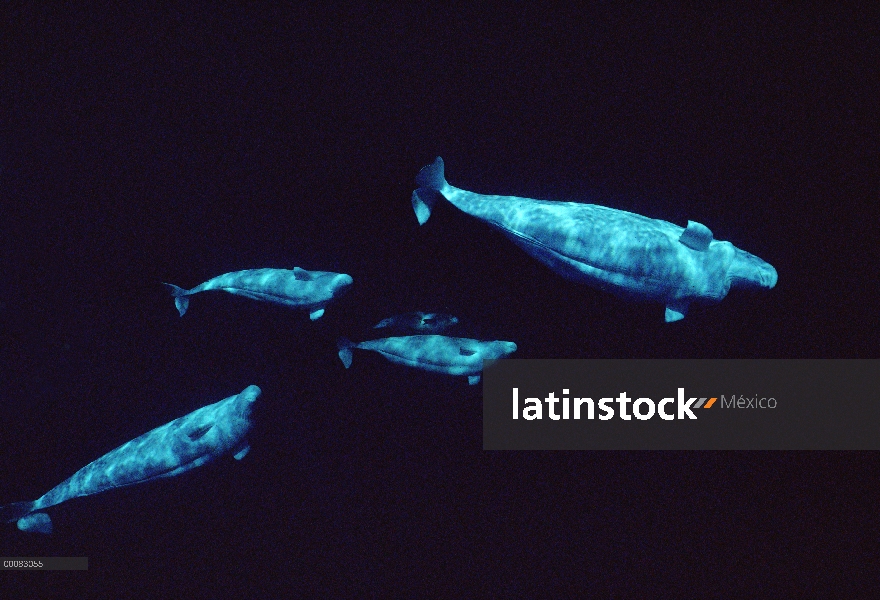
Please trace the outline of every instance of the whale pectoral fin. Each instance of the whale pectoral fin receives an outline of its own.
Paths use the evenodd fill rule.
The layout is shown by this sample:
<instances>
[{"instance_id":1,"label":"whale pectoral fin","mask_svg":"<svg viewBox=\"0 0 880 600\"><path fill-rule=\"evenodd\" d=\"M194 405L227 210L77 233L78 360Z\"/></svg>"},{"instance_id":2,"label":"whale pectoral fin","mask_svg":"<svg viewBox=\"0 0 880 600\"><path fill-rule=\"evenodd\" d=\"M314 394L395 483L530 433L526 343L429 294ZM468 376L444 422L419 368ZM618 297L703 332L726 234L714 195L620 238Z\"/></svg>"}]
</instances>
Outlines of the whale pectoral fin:
<instances>
[{"instance_id":1,"label":"whale pectoral fin","mask_svg":"<svg viewBox=\"0 0 880 600\"><path fill-rule=\"evenodd\" d=\"M465 356L472 356L477 353L476 352L476 351L469 350L463 347L460 347L459 352L460 355Z\"/></svg>"},{"instance_id":2,"label":"whale pectoral fin","mask_svg":"<svg viewBox=\"0 0 880 600\"><path fill-rule=\"evenodd\" d=\"M240 460L244 458L248 453L250 449L249 443L245 442L242 446L238 447L233 455L236 460Z\"/></svg>"},{"instance_id":3,"label":"whale pectoral fin","mask_svg":"<svg viewBox=\"0 0 880 600\"><path fill-rule=\"evenodd\" d=\"M296 279L303 281L308 281L313 279L312 275L307 271L298 267L294 267L293 271Z\"/></svg>"},{"instance_id":4,"label":"whale pectoral fin","mask_svg":"<svg viewBox=\"0 0 880 600\"><path fill-rule=\"evenodd\" d=\"M688 307L688 303L684 302L679 302L667 305L665 312L665 320L667 323L682 320L687 313Z\"/></svg>"},{"instance_id":5,"label":"whale pectoral fin","mask_svg":"<svg viewBox=\"0 0 880 600\"><path fill-rule=\"evenodd\" d=\"M207 424L191 430L187 434L188 438L192 441L196 441L205 435L213 426L212 424Z\"/></svg>"},{"instance_id":6,"label":"whale pectoral fin","mask_svg":"<svg viewBox=\"0 0 880 600\"><path fill-rule=\"evenodd\" d=\"M680 242L691 249L699 251L705 251L713 239L713 234L707 227L697 222L689 220L687 227L679 239Z\"/></svg>"},{"instance_id":7,"label":"whale pectoral fin","mask_svg":"<svg viewBox=\"0 0 880 600\"><path fill-rule=\"evenodd\" d=\"M475 375L473 376L468 376L468 381L469 385L473 385L477 384L480 380L481 376L479 375Z\"/></svg>"},{"instance_id":8,"label":"whale pectoral fin","mask_svg":"<svg viewBox=\"0 0 880 600\"><path fill-rule=\"evenodd\" d=\"M321 308L310 313L310 319L314 321L315 320L319 319L324 314L325 310Z\"/></svg>"},{"instance_id":9,"label":"whale pectoral fin","mask_svg":"<svg viewBox=\"0 0 880 600\"><path fill-rule=\"evenodd\" d=\"M352 348L356 346L349 340L343 337L339 339L337 343L339 351L338 355L344 366L347 370L351 366L352 360Z\"/></svg>"}]
</instances>

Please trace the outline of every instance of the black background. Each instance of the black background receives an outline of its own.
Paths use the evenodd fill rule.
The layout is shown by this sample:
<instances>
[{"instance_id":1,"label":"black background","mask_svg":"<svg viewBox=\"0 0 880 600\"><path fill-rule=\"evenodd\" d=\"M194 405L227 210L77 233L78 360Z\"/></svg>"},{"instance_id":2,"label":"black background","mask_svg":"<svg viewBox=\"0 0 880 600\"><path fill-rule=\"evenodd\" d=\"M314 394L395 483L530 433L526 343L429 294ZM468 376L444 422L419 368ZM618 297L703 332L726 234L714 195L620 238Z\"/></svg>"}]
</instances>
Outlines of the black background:
<instances>
[{"instance_id":1,"label":"black background","mask_svg":"<svg viewBox=\"0 0 880 600\"><path fill-rule=\"evenodd\" d=\"M1 502L34 499L90 461L136 435L255 383L264 388L248 458L222 461L181 477L66 503L51 510L57 533L46 538L3 527L0 545L5 556L89 556L88 573L3 573L3 587L22 584L26 595L225 597L284 596L657 596L854 596L877 570L877 453L483 452L480 386L387 363L374 353L359 352L346 372L335 354L339 334L360 341L381 318L409 310L443 310L461 317L467 336L516 341L518 358L877 358L877 11L774 3L738 3L719 8L684 9L672 4L455 8L178 8L150 10L12 3L3 7L0 43L0 320ZM769 293L732 292L719 306L693 309L682 323L665 324L661 305L626 302L559 277L480 222L442 203L426 226L418 227L409 202L415 173L440 154L451 184L478 192L599 203L684 225L689 218L776 266L780 283ZM217 293L196 296L182 319L160 281L190 287L225 271L292 266L349 273L356 283L317 323L303 313Z\"/></svg>"}]
</instances>

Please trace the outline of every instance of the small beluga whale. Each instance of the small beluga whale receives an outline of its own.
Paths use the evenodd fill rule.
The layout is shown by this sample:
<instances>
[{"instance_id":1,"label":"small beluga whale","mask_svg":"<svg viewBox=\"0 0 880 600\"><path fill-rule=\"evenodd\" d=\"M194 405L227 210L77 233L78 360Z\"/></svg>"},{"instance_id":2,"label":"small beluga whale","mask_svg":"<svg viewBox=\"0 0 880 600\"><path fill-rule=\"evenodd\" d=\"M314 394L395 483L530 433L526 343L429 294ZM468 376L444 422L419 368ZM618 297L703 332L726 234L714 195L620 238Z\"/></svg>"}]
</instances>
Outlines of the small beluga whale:
<instances>
[{"instance_id":1,"label":"small beluga whale","mask_svg":"<svg viewBox=\"0 0 880 600\"><path fill-rule=\"evenodd\" d=\"M339 357L346 369L352 364L352 348L376 351L392 362L429 371L459 376L467 376L469 384L473 385L479 382L483 366L483 360L503 358L517 350L516 343L505 341L479 341L474 339L450 337L439 335L412 335L414 336L391 337L356 343L344 338L338 340Z\"/></svg>"},{"instance_id":2,"label":"small beluga whale","mask_svg":"<svg viewBox=\"0 0 880 600\"><path fill-rule=\"evenodd\" d=\"M427 221L438 198L442 197L464 212L481 220L499 230L528 253L565 277L625 296L664 303L666 322L682 320L692 302L715 303L725 298L731 288L772 289L777 282L777 272L770 264L726 241L717 241L708 227L690 220L686 228L626 211L584 203L537 200L510 196L484 195L453 187L445 180L443 160L438 156L433 163L421 169L415 181L419 187L412 194L412 204L420 226Z\"/></svg>"},{"instance_id":3,"label":"small beluga whale","mask_svg":"<svg viewBox=\"0 0 880 600\"><path fill-rule=\"evenodd\" d=\"M52 522L45 509L73 498L92 495L112 489L175 476L203 465L224 454L231 453L239 461L249 452L246 436L252 425L250 417L252 405L262 393L258 386L252 384L238 394L201 408L150 431L122 445L87 465L35 501L17 502L0 508L0 520L7 522L17 521L18 529L48 534L52 532Z\"/></svg>"},{"instance_id":4,"label":"small beluga whale","mask_svg":"<svg viewBox=\"0 0 880 600\"><path fill-rule=\"evenodd\" d=\"M323 315L327 304L348 289L354 283L351 276L334 272L308 271L297 267L291 270L283 269L257 269L232 272L221 275L188 290L166 283L175 300L175 305L181 317L185 314L188 308L190 296L204 291L219 290L253 299L265 301L295 308L303 308L309 311L311 320L316 320Z\"/></svg>"},{"instance_id":5,"label":"small beluga whale","mask_svg":"<svg viewBox=\"0 0 880 600\"><path fill-rule=\"evenodd\" d=\"M375 325L374 328L387 328L401 330L406 330L430 333L438 333L457 323L458 319L452 315L441 313L412 312L387 318Z\"/></svg>"}]
</instances>

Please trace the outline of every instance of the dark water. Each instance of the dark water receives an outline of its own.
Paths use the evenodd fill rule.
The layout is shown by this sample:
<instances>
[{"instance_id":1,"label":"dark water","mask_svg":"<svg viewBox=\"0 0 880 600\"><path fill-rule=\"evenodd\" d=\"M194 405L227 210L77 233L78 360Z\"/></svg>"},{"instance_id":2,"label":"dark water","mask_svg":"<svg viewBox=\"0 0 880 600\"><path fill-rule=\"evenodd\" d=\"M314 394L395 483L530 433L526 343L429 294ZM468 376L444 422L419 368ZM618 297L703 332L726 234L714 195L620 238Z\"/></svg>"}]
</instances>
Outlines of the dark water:
<instances>
[{"instance_id":1,"label":"dark water","mask_svg":"<svg viewBox=\"0 0 880 600\"><path fill-rule=\"evenodd\" d=\"M858 595L877 562L877 453L483 452L480 389L462 380L408 369L361 351L346 372L335 354L337 336L361 340L379 319L417 309L457 314L474 337L516 341L518 358L877 358L877 30L864 11L760 4L733 9L619 8L611 4L569 11L521 7L476 10L184 9L151 12L5 7L0 96L0 365L2 413L0 503L36 498L94 458L153 427L257 383L262 389L250 454L241 462L227 459L174 479L69 502L50 510L57 531L51 538L25 534L9 524L0 531L3 556L89 556L88 573L4 573L0 585L30 596L274 597L641 596L663 590L677 597ZM443 203L420 229L409 204L416 172L441 154L451 184L478 192L600 203L684 225L689 218L776 266L780 282L770 293L733 292L718 306L693 309L682 323L665 324L661 305L626 302L559 277L486 226ZM182 319L160 281L191 287L225 271L293 267L349 273L355 286L316 323L307 314L219 293L196 296Z\"/></svg>"}]
</instances>

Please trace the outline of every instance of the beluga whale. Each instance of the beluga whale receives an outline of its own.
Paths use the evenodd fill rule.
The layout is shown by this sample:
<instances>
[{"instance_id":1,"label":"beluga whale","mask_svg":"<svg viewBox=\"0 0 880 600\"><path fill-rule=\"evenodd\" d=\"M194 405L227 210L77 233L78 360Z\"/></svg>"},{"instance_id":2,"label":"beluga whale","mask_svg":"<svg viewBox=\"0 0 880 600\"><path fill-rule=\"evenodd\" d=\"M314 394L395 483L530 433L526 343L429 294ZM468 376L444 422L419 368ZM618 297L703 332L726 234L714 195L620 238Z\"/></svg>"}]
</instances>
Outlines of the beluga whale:
<instances>
[{"instance_id":1,"label":"beluga whale","mask_svg":"<svg viewBox=\"0 0 880 600\"><path fill-rule=\"evenodd\" d=\"M229 452L239 461L250 451L246 436L252 426L250 417L252 405L262 393L258 386L252 384L236 395L203 407L148 432L122 445L87 465L34 501L17 502L0 508L0 520L7 522L17 521L19 530L50 534L53 528L51 520L45 509L74 498L96 494L112 489L175 476L203 465Z\"/></svg>"},{"instance_id":2,"label":"beluga whale","mask_svg":"<svg viewBox=\"0 0 880 600\"><path fill-rule=\"evenodd\" d=\"M405 329L413 331L418 331L428 333L438 333L457 323L458 319L455 316L443 313L427 313L419 311L397 315L384 319L373 327L376 328Z\"/></svg>"},{"instance_id":3,"label":"beluga whale","mask_svg":"<svg viewBox=\"0 0 880 600\"><path fill-rule=\"evenodd\" d=\"M427 221L438 198L444 198L460 210L485 222L500 231L529 254L564 277L627 297L665 303L665 321L671 322L683 319L692 303L717 303L726 297L731 288L772 289L777 282L777 272L770 264L726 241L715 240L709 228L695 221L688 221L687 227L625 211L592 204L539 200L510 196L484 195L454 187L445 180L443 159L438 156L433 163L422 168L416 178L417 188L412 195L412 204L420 226Z\"/></svg>"},{"instance_id":4,"label":"beluga whale","mask_svg":"<svg viewBox=\"0 0 880 600\"><path fill-rule=\"evenodd\" d=\"M481 376L484 359L494 359L503 358L516 351L517 347L515 343L507 341L479 341L474 339L450 337L439 335L412 335L414 336L391 337L355 343L345 338L340 338L338 342L339 356L345 368L349 368L352 362L352 348L376 351L391 362L435 372L458 376L467 376L470 386L478 383Z\"/></svg>"},{"instance_id":5,"label":"beluga whale","mask_svg":"<svg viewBox=\"0 0 880 600\"><path fill-rule=\"evenodd\" d=\"M347 290L353 283L352 276L333 272L309 271L295 266L293 270L265 268L232 272L221 275L188 290L169 283L164 283L170 290L175 300L175 305L181 317L186 313L189 305L189 297L202 291L219 290L253 299L260 300L295 308L302 308L309 311L311 320L316 320L324 314L326 305Z\"/></svg>"}]
</instances>

